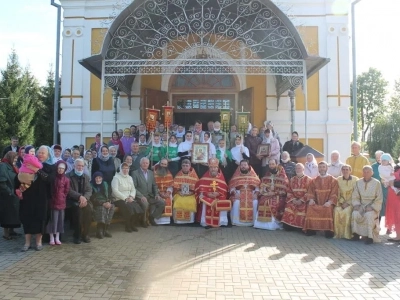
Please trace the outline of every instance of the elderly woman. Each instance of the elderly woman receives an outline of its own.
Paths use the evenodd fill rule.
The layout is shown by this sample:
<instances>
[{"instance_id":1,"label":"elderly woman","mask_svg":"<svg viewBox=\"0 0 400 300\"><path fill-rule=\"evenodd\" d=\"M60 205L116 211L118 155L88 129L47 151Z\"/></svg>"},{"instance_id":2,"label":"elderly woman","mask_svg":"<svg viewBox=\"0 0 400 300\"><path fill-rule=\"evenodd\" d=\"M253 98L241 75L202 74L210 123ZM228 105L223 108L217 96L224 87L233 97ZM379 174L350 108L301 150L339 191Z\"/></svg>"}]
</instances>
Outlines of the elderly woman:
<instances>
[{"instance_id":1,"label":"elderly woman","mask_svg":"<svg viewBox=\"0 0 400 300\"><path fill-rule=\"evenodd\" d=\"M331 161L329 165L328 164L328 169L327 173L332 176L336 178L338 178L342 173L342 167L344 164L344 163L340 161L340 153L336 150L335 150L331 152Z\"/></svg>"},{"instance_id":2,"label":"elderly woman","mask_svg":"<svg viewBox=\"0 0 400 300\"><path fill-rule=\"evenodd\" d=\"M314 178L318 176L319 174L318 168L318 164L313 154L312 153L308 153L306 156L305 169L304 174L310 177L310 178Z\"/></svg>"},{"instance_id":3,"label":"elderly woman","mask_svg":"<svg viewBox=\"0 0 400 300\"><path fill-rule=\"evenodd\" d=\"M109 184L107 185L111 185L111 182L116 172L114 161L114 158L109 154L109 150L108 146L103 145L100 149L97 157L93 159L92 170L92 177L94 173L98 171L102 172L103 176L103 180Z\"/></svg>"},{"instance_id":4,"label":"elderly woman","mask_svg":"<svg viewBox=\"0 0 400 300\"><path fill-rule=\"evenodd\" d=\"M4 229L4 233L3 238L7 240L11 240L13 233L13 228L17 228L20 227L19 212L19 206L20 202L19 198L15 195L15 178L18 173L18 170L15 165L17 161L18 155L16 152L8 151L0 164L0 224Z\"/></svg>"},{"instance_id":5,"label":"elderly woman","mask_svg":"<svg viewBox=\"0 0 400 300\"><path fill-rule=\"evenodd\" d=\"M117 153L117 148L114 146L110 146L109 149L110 156L113 157L114 161L115 171L116 171L116 173L119 168L121 164L121 160L122 159L118 158Z\"/></svg>"},{"instance_id":6,"label":"elderly woman","mask_svg":"<svg viewBox=\"0 0 400 300\"><path fill-rule=\"evenodd\" d=\"M103 181L103 174L100 172L95 172L92 177L91 183L92 191L92 195L90 199L93 205L94 215L97 226L96 237L103 240L103 237L112 237L108 230L110 224L114 213L114 205L111 200L111 189L108 185L107 182Z\"/></svg>"},{"instance_id":7,"label":"elderly woman","mask_svg":"<svg viewBox=\"0 0 400 300\"><path fill-rule=\"evenodd\" d=\"M37 157L44 167L40 170L30 165L27 166L33 171L36 172L36 179L32 182L31 187L22 192L23 198L20 202L20 217L23 227L25 235L25 244L21 250L24 252L30 249L31 237L32 235L36 235L36 245L35 250L39 251L43 249L42 242L42 237L45 227L49 203L49 199L51 199L51 185L53 184L55 177L55 169L53 165L53 160L51 156L51 149L47 146L41 146L37 153ZM16 188L19 188L20 184L16 176Z\"/></svg>"},{"instance_id":8,"label":"elderly woman","mask_svg":"<svg viewBox=\"0 0 400 300\"><path fill-rule=\"evenodd\" d=\"M121 164L121 168L120 172L115 175L112 181L112 194L115 198L114 204L119 208L125 220L125 230L128 232L137 231L139 230L135 227L136 223L143 218L143 211L139 204L135 201L136 191L132 178L129 174L129 164L125 162Z\"/></svg>"}]
</instances>

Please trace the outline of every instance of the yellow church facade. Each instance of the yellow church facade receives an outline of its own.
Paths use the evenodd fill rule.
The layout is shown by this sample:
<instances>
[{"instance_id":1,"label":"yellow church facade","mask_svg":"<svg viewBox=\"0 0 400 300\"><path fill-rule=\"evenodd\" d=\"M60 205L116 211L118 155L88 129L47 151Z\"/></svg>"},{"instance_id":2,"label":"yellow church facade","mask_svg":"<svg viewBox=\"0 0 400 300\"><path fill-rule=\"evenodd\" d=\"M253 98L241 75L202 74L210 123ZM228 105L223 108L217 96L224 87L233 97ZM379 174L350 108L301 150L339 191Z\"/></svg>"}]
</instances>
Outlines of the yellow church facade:
<instances>
[{"instance_id":1,"label":"yellow church facade","mask_svg":"<svg viewBox=\"0 0 400 300\"><path fill-rule=\"evenodd\" d=\"M237 112L250 111L250 123L261 127L266 120L272 121L283 142L290 139L291 129L298 131L302 140L327 156L332 150L339 150L344 157L348 155L352 128L349 109L350 103L348 1L341 1L340 7L333 1L299 1L236 0L84 1L62 0L63 14L63 43L60 135L63 147L81 143L87 146L92 142L96 133L101 132L106 141L114 130L145 122L145 109L151 107L160 108L168 102L174 107L174 122L185 124L187 128L198 119L204 122L219 120L221 108L230 110L231 124L236 123ZM292 98L289 90L295 90Z\"/></svg>"}]
</instances>

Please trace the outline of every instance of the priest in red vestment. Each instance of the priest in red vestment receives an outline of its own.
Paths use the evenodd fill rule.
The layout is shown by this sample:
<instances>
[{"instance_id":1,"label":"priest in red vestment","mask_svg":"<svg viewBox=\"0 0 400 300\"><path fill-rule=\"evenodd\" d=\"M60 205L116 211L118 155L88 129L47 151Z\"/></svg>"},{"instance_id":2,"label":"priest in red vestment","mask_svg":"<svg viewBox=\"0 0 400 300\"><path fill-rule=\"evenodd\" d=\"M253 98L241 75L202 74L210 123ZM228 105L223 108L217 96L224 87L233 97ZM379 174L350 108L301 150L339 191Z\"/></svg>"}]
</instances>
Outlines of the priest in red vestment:
<instances>
[{"instance_id":1,"label":"priest in red vestment","mask_svg":"<svg viewBox=\"0 0 400 300\"><path fill-rule=\"evenodd\" d=\"M233 204L231 214L232 225L241 226L253 226L256 213L257 213L257 209L260 179L252 168L247 160L242 160L229 183L229 190L231 194L231 199Z\"/></svg>"},{"instance_id":2,"label":"priest in red vestment","mask_svg":"<svg viewBox=\"0 0 400 300\"><path fill-rule=\"evenodd\" d=\"M286 196L289 183L283 167L279 165L276 159L269 159L267 171L264 177L262 178L260 186L260 196L258 204L257 219L255 220L254 227L259 229L276 230L282 228L281 220L285 207Z\"/></svg>"},{"instance_id":3,"label":"priest in red vestment","mask_svg":"<svg viewBox=\"0 0 400 300\"><path fill-rule=\"evenodd\" d=\"M174 203L173 214L174 223L181 224L194 223L195 219L195 214L197 210L197 204L196 199L194 194L195 188L196 183L199 179L195 171L191 166L190 160L186 159L182 159L182 168L177 174L174 179L173 185L174 189L174 193L173 202Z\"/></svg>"},{"instance_id":4,"label":"priest in red vestment","mask_svg":"<svg viewBox=\"0 0 400 300\"><path fill-rule=\"evenodd\" d=\"M227 226L228 224L227 211L231 210L231 201L227 199L227 193L228 187L225 181L225 179L222 173L219 169L219 160L215 158L211 158L208 163L209 169L196 184L195 189L195 193L198 204L197 214L196 219L201 225L207 229L212 227Z\"/></svg>"},{"instance_id":5,"label":"priest in red vestment","mask_svg":"<svg viewBox=\"0 0 400 300\"><path fill-rule=\"evenodd\" d=\"M308 189L307 196L307 209L305 223L303 229L306 233L307 236L315 235L317 230L325 231L325 238L332 238L334 235L333 214L333 210L338 200L339 187L337 179L327 173L328 165L326 162L322 161L318 165L319 176L313 179Z\"/></svg>"},{"instance_id":6,"label":"priest in red vestment","mask_svg":"<svg viewBox=\"0 0 400 300\"><path fill-rule=\"evenodd\" d=\"M160 160L159 164L155 166L154 176L159 191L159 195L165 202L165 206L164 211L160 219L155 219L156 224L170 224L170 218L172 215L172 203L173 181L173 177L168 168L168 160L164 158Z\"/></svg>"},{"instance_id":7,"label":"priest in red vestment","mask_svg":"<svg viewBox=\"0 0 400 300\"><path fill-rule=\"evenodd\" d=\"M286 200L286 205L284 213L282 218L283 228L286 230L303 229L305 220L306 213L307 193L308 188L312 180L311 178L304 174L304 165L298 162L295 167L295 171L296 175L291 178L289 182L289 187Z\"/></svg>"}]
</instances>

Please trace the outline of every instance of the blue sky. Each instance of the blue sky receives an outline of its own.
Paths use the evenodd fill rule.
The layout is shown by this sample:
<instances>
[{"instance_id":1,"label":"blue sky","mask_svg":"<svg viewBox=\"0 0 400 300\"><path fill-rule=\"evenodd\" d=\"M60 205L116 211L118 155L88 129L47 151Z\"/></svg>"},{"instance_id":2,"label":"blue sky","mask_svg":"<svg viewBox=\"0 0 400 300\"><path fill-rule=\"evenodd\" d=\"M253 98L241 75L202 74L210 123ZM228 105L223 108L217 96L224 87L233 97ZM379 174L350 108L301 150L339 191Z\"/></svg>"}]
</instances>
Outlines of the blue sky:
<instances>
[{"instance_id":1,"label":"blue sky","mask_svg":"<svg viewBox=\"0 0 400 300\"><path fill-rule=\"evenodd\" d=\"M8 56L12 48L15 48L23 66L29 65L33 74L43 83L51 64L55 65L56 17L57 9L50 5L50 0L21 0L7 1L3 0L0 12L0 69L4 69L6 65ZM385 77L392 85L395 79L400 79L399 49L398 45L400 37L399 29L400 9L400 0L362 0L356 7L356 16L357 24L356 28L357 40L357 74L366 71L370 67L374 67L382 71Z\"/></svg>"}]
</instances>

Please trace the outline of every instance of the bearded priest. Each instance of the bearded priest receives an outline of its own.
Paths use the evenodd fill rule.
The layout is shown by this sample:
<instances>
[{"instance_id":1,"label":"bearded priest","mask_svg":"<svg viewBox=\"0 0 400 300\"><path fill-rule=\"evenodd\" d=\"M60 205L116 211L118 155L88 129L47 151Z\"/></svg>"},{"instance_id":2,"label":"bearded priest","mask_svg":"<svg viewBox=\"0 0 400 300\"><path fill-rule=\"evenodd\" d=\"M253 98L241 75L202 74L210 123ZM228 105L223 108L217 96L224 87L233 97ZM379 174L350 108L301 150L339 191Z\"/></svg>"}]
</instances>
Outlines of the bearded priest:
<instances>
[{"instance_id":1,"label":"bearded priest","mask_svg":"<svg viewBox=\"0 0 400 300\"><path fill-rule=\"evenodd\" d=\"M227 199L227 193L228 187L225 181L225 179L222 173L219 169L219 160L216 158L211 158L208 163L209 169L196 184L195 189L195 193L198 204L196 220L201 223L199 224L207 229L212 227L227 226L228 222L227 212L231 209L231 201Z\"/></svg>"},{"instance_id":2,"label":"bearded priest","mask_svg":"<svg viewBox=\"0 0 400 300\"><path fill-rule=\"evenodd\" d=\"M196 183L199 179L195 171L191 166L190 160L186 159L182 159L182 168L177 174L174 179L173 185L174 189L174 193L173 202L174 205L173 214L174 223L179 224L183 224L194 223L195 219L195 214L197 210L197 204L196 199L194 193Z\"/></svg>"},{"instance_id":3,"label":"bearded priest","mask_svg":"<svg viewBox=\"0 0 400 300\"><path fill-rule=\"evenodd\" d=\"M231 195L231 199L233 203L231 214L232 225L241 226L253 226L257 210L260 179L249 164L248 160L242 160L229 183L229 190Z\"/></svg>"},{"instance_id":4,"label":"bearded priest","mask_svg":"<svg viewBox=\"0 0 400 300\"><path fill-rule=\"evenodd\" d=\"M172 202L173 182L173 178L171 173L168 169L168 161L166 158L162 158L159 163L159 164L155 166L155 170L154 175L155 179L159 192L159 196L163 199L165 203L165 207L161 218L154 220L158 224L170 224L170 218L172 215Z\"/></svg>"}]
</instances>

